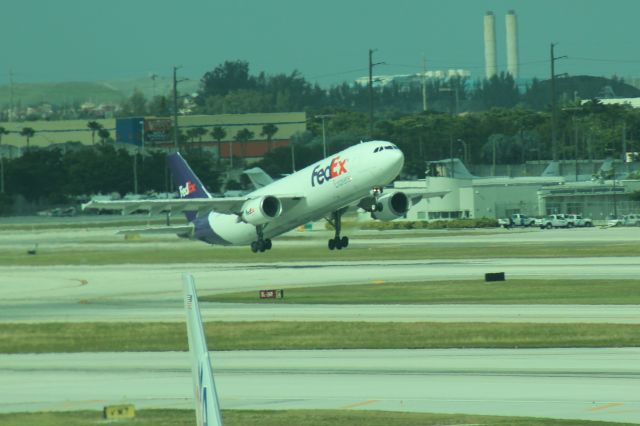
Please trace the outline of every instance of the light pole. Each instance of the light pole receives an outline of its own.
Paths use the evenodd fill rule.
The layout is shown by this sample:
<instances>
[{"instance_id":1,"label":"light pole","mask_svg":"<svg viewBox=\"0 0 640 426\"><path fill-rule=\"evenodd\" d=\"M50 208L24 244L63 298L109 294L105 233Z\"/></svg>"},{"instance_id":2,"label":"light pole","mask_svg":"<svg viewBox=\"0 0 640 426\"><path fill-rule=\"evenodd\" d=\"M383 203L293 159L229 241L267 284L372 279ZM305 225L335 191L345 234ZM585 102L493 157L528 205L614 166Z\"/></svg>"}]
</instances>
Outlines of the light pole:
<instances>
[{"instance_id":1,"label":"light pole","mask_svg":"<svg viewBox=\"0 0 640 426\"><path fill-rule=\"evenodd\" d=\"M290 140L291 153L292 169L292 173L294 173L296 172L295 161L294 142L295 138L294 140L293 136Z\"/></svg>"},{"instance_id":2,"label":"light pole","mask_svg":"<svg viewBox=\"0 0 640 426\"><path fill-rule=\"evenodd\" d=\"M611 165L612 167L612 191L613 209L613 213L615 218L619 217L618 216L617 209L616 186L616 181L615 158L615 151L613 148L609 148L605 150L611 153L611 157L612 161Z\"/></svg>"},{"instance_id":3,"label":"light pole","mask_svg":"<svg viewBox=\"0 0 640 426\"><path fill-rule=\"evenodd\" d=\"M468 163L467 146L466 142L463 140L459 138L456 140L461 143L463 147L463 160L466 165Z\"/></svg>"},{"instance_id":4,"label":"light pole","mask_svg":"<svg viewBox=\"0 0 640 426\"><path fill-rule=\"evenodd\" d=\"M334 117L334 115L332 114L324 114L320 115L317 115L313 118L320 118L322 121L322 126L323 146L323 158L326 158L327 156L326 136L325 129L325 119Z\"/></svg>"}]
</instances>

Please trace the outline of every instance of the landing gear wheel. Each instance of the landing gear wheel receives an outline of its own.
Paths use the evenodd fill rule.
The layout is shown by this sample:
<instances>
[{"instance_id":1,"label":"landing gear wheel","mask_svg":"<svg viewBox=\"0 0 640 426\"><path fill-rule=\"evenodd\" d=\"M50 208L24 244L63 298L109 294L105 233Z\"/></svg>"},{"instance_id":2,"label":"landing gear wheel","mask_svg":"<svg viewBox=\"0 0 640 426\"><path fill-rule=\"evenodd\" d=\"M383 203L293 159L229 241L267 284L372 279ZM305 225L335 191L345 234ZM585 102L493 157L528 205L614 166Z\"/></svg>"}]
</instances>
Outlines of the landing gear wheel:
<instances>
[{"instance_id":1,"label":"landing gear wheel","mask_svg":"<svg viewBox=\"0 0 640 426\"><path fill-rule=\"evenodd\" d=\"M265 239L264 241L266 250L270 250L272 247L272 241L269 239Z\"/></svg>"},{"instance_id":2,"label":"landing gear wheel","mask_svg":"<svg viewBox=\"0 0 640 426\"><path fill-rule=\"evenodd\" d=\"M340 236L341 228L341 217L346 209L341 209L332 213L332 219L327 219L331 225L333 225L335 231L335 235L333 239L328 240L328 247L330 251L335 249L340 250L347 247L349 241L347 236L342 237Z\"/></svg>"},{"instance_id":3,"label":"landing gear wheel","mask_svg":"<svg viewBox=\"0 0 640 426\"><path fill-rule=\"evenodd\" d=\"M253 253L257 253L258 251L258 245L256 241L252 242L250 246L251 246L251 250Z\"/></svg>"},{"instance_id":4,"label":"landing gear wheel","mask_svg":"<svg viewBox=\"0 0 640 426\"><path fill-rule=\"evenodd\" d=\"M264 252L266 248L265 247L265 242L263 240L259 240L256 245L259 252Z\"/></svg>"}]
</instances>

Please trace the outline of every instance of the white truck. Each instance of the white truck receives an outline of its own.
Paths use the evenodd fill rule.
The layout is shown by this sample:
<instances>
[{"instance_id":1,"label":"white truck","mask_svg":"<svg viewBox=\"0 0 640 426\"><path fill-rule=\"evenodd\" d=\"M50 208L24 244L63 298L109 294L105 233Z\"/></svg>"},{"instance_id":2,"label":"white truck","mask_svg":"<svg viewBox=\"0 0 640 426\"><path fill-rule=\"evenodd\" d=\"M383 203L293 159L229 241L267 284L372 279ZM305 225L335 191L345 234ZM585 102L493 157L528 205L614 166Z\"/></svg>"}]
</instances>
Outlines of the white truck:
<instances>
[{"instance_id":1,"label":"white truck","mask_svg":"<svg viewBox=\"0 0 640 426\"><path fill-rule=\"evenodd\" d=\"M509 218L505 219L498 219L499 226L506 228L510 228L514 226L518 226L527 227L535 225L535 218L533 218L523 214L515 213L510 216Z\"/></svg>"},{"instance_id":2,"label":"white truck","mask_svg":"<svg viewBox=\"0 0 640 426\"><path fill-rule=\"evenodd\" d=\"M566 217L568 224L569 227L592 227L593 225L592 219L583 217L582 215L576 214L567 214Z\"/></svg>"},{"instance_id":3,"label":"white truck","mask_svg":"<svg viewBox=\"0 0 640 426\"><path fill-rule=\"evenodd\" d=\"M537 221L537 225L542 229L560 228L564 228L569 227L569 223L566 218L564 214L551 214L546 217L541 219Z\"/></svg>"}]
</instances>

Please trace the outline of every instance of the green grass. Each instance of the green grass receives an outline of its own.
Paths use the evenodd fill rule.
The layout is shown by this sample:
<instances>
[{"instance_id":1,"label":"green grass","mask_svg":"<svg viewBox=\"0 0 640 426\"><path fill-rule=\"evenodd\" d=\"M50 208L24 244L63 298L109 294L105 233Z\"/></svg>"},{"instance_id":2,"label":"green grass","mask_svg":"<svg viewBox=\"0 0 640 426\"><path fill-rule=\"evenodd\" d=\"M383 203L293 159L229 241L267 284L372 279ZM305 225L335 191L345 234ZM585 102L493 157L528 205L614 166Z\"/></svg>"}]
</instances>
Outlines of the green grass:
<instances>
[{"instance_id":1,"label":"green grass","mask_svg":"<svg viewBox=\"0 0 640 426\"><path fill-rule=\"evenodd\" d=\"M152 220L137 218L139 219L120 219L105 221L78 221L73 218L66 220L63 218L52 218L50 222L46 221L29 223L18 223L12 224L10 223L0 224L0 232L31 231L57 230L66 229L114 229L114 233L124 227L145 226L162 226L166 224L165 219L150 219Z\"/></svg>"},{"instance_id":2,"label":"green grass","mask_svg":"<svg viewBox=\"0 0 640 426\"><path fill-rule=\"evenodd\" d=\"M489 348L636 347L640 346L640 324L555 324L521 323L427 323L317 322L207 322L205 328L209 350L288 350L321 349L406 349L439 348ZM16 324L0 324L0 353L100 352L141 351L187 351L186 327L181 323L62 323Z\"/></svg>"},{"instance_id":3,"label":"green grass","mask_svg":"<svg viewBox=\"0 0 640 426\"><path fill-rule=\"evenodd\" d=\"M507 276L507 281L486 283L482 280L433 281L398 283L373 282L369 284L313 287L287 288L284 292L284 299L259 300L258 291L251 291L200 296L199 300L209 302L258 303L330 304L584 304L598 304L635 305L640 303L640 279L620 280L543 280L523 279L509 280Z\"/></svg>"},{"instance_id":4,"label":"green grass","mask_svg":"<svg viewBox=\"0 0 640 426\"><path fill-rule=\"evenodd\" d=\"M223 410L222 415L225 426L372 426L412 426L475 425L543 426L570 425L601 426L618 426L631 425L628 423L616 423L596 421L548 419L543 418L424 413L418 413L360 410L288 410L284 411ZM91 426L108 422L101 420L101 412L93 411L79 411L75 412L0 414L0 423L4 426ZM195 415L193 410L141 410L136 413L136 419L116 421L118 425L147 426L191 426L195 424Z\"/></svg>"},{"instance_id":5,"label":"green grass","mask_svg":"<svg viewBox=\"0 0 640 426\"><path fill-rule=\"evenodd\" d=\"M345 250L329 251L324 244L311 245L306 247L278 246L276 241L272 250L264 253L252 253L248 247L228 247L211 246L196 242L158 247L149 247L132 241L129 247L114 249L105 247L101 244L88 245L80 249L59 248L40 245L36 256L27 255L26 250L10 249L0 250L0 265L15 266L78 265L135 264L214 263L236 262L245 263L263 262L267 263L287 261L352 261L454 259L517 258L600 257L605 256L640 256L640 243L616 243L599 245L593 244L573 243L497 244L493 245L481 244L395 244L391 238L388 243L374 246L352 246Z\"/></svg>"}]
</instances>

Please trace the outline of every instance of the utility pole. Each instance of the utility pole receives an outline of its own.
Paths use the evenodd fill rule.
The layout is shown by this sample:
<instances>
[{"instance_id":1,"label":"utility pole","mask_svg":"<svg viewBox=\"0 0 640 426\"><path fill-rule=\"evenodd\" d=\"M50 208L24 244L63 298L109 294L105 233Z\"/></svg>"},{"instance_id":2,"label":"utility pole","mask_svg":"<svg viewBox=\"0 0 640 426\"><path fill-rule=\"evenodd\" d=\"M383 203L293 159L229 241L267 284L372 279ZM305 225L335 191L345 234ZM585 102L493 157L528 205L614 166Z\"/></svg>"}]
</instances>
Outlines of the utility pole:
<instances>
[{"instance_id":1,"label":"utility pole","mask_svg":"<svg viewBox=\"0 0 640 426\"><path fill-rule=\"evenodd\" d=\"M323 158L326 158L327 156L326 134L325 127L325 119L334 117L334 114L323 114L321 115L316 115L315 118L320 118L322 121L322 127L323 147Z\"/></svg>"},{"instance_id":2,"label":"utility pole","mask_svg":"<svg viewBox=\"0 0 640 426\"><path fill-rule=\"evenodd\" d=\"M177 85L178 84L177 75L177 70L182 67L179 67L174 66L173 69L173 121L174 133L173 131L174 148L177 153L179 149L178 142L178 133L179 135L178 118Z\"/></svg>"},{"instance_id":3,"label":"utility pole","mask_svg":"<svg viewBox=\"0 0 640 426\"><path fill-rule=\"evenodd\" d=\"M373 67L377 65L384 64L384 62L373 63L373 53L378 49L369 49L369 79L368 83L369 89L369 137L373 137L373 108L374 110L373 103Z\"/></svg>"},{"instance_id":4,"label":"utility pole","mask_svg":"<svg viewBox=\"0 0 640 426\"><path fill-rule=\"evenodd\" d=\"M557 43L550 43L550 55L551 77L551 101L552 127L551 131L552 135L552 160L557 162L557 114L556 95L555 80L556 76L555 71L555 61L559 59L567 58L567 56L565 55L558 57L554 57L554 48Z\"/></svg>"},{"instance_id":5,"label":"utility pole","mask_svg":"<svg viewBox=\"0 0 640 426\"><path fill-rule=\"evenodd\" d=\"M9 122L13 121L14 111L14 88L13 73L12 69L9 69L9 74L10 96L10 105L9 114L7 118Z\"/></svg>"},{"instance_id":6,"label":"utility pole","mask_svg":"<svg viewBox=\"0 0 640 426\"><path fill-rule=\"evenodd\" d=\"M426 57L423 53L423 63L422 84L422 91L423 111L426 112L427 110L427 101L426 80Z\"/></svg>"}]
</instances>

